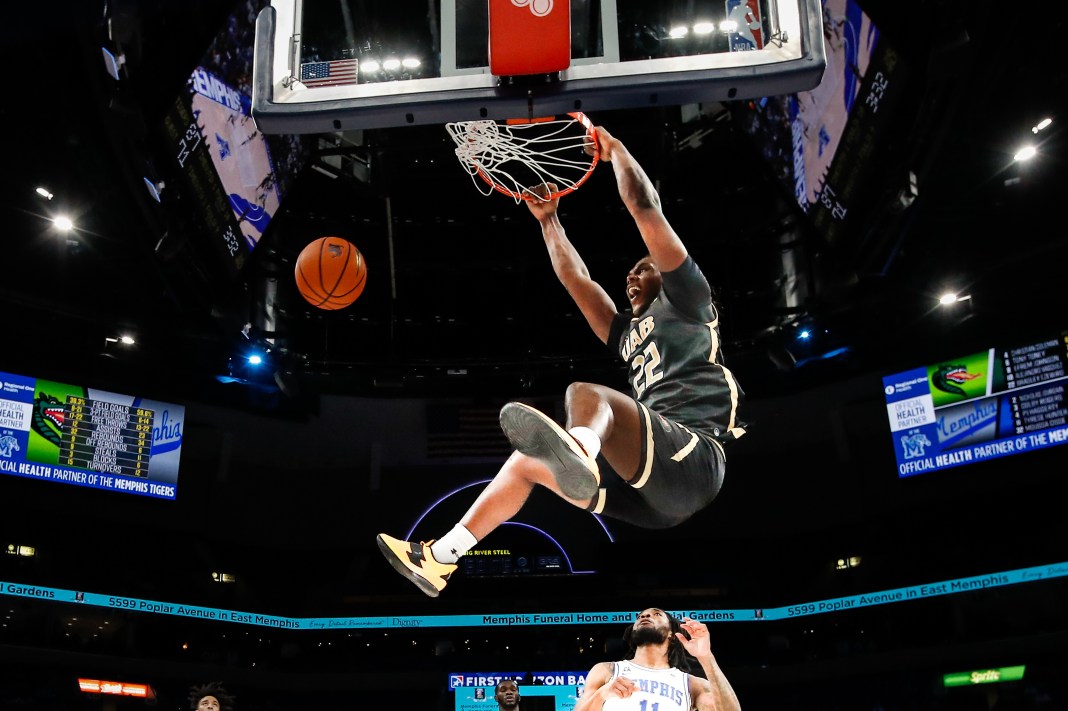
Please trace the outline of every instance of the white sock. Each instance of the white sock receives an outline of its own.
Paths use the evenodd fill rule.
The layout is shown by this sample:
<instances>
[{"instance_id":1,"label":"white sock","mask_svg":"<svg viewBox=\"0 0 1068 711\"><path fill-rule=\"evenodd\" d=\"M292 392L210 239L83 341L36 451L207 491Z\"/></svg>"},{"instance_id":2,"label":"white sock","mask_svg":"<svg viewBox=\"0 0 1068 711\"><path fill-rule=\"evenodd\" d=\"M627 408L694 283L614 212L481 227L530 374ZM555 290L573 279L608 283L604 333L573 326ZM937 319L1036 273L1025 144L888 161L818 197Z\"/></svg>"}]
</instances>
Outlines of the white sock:
<instances>
[{"instance_id":1,"label":"white sock","mask_svg":"<svg viewBox=\"0 0 1068 711\"><path fill-rule=\"evenodd\" d=\"M583 447L591 458L596 458L600 451L601 443L599 436L592 429L582 426L577 426L570 429L569 432Z\"/></svg>"},{"instance_id":2,"label":"white sock","mask_svg":"<svg viewBox=\"0 0 1068 711\"><path fill-rule=\"evenodd\" d=\"M477 540L462 524L456 524L450 531L431 545L431 551L434 557L439 563L448 564L455 564L460 557L477 544Z\"/></svg>"}]
</instances>

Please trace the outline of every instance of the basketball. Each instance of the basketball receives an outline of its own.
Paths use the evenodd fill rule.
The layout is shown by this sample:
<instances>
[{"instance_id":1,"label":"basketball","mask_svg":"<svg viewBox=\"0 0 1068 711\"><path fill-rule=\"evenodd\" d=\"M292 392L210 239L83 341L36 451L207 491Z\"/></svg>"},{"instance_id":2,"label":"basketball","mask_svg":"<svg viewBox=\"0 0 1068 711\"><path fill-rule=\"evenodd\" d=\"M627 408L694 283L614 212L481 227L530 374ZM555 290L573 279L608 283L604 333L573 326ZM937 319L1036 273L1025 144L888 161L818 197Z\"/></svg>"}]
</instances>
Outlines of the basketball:
<instances>
[{"instance_id":1,"label":"basketball","mask_svg":"<svg viewBox=\"0 0 1068 711\"><path fill-rule=\"evenodd\" d=\"M297 257L295 268L295 278L298 289L305 300L315 307L326 310L335 310L347 307L361 295L366 283L367 269L363 254L350 242L340 237L328 236L314 240L304 247Z\"/></svg>"}]
</instances>

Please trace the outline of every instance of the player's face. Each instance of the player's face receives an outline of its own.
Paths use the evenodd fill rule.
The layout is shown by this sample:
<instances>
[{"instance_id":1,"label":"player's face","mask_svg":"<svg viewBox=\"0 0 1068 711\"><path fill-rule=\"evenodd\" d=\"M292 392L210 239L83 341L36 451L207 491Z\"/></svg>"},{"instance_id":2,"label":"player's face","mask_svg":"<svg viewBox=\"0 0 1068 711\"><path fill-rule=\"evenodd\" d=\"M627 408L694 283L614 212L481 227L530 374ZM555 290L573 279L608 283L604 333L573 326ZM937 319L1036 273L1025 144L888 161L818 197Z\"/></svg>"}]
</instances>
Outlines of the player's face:
<instances>
[{"instance_id":1,"label":"player's face","mask_svg":"<svg viewBox=\"0 0 1068 711\"><path fill-rule=\"evenodd\" d=\"M644 312L655 298L659 295L662 285L662 278L659 270L648 256L636 262L638 263L628 272L626 281L627 295L633 314L637 316Z\"/></svg>"},{"instance_id":2,"label":"player's face","mask_svg":"<svg viewBox=\"0 0 1068 711\"><path fill-rule=\"evenodd\" d=\"M518 705L520 697L517 684L512 681L501 682L497 687L495 697L499 705L505 708L513 708Z\"/></svg>"},{"instance_id":3,"label":"player's face","mask_svg":"<svg viewBox=\"0 0 1068 711\"><path fill-rule=\"evenodd\" d=\"M220 705L218 699L213 696L209 695L202 698L199 702L197 707L197 711L219 711Z\"/></svg>"},{"instance_id":4,"label":"player's face","mask_svg":"<svg viewBox=\"0 0 1068 711\"><path fill-rule=\"evenodd\" d=\"M659 608L649 608L640 612L634 624L634 640L639 643L656 642L662 642L667 639L671 631L670 622L667 614Z\"/></svg>"}]
</instances>

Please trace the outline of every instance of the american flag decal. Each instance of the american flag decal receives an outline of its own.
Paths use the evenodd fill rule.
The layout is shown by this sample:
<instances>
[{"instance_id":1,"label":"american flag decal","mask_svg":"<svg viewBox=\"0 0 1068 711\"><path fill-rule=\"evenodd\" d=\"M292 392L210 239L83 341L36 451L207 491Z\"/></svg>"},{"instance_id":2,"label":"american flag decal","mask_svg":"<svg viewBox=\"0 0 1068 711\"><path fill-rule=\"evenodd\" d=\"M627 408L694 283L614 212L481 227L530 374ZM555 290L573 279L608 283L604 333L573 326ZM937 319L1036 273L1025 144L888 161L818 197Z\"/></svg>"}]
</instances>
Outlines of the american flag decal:
<instances>
[{"instance_id":1,"label":"american flag decal","mask_svg":"<svg viewBox=\"0 0 1068 711\"><path fill-rule=\"evenodd\" d=\"M300 80L305 86L310 88L351 84L357 83L358 59L344 59L340 60L307 63L300 66Z\"/></svg>"}]
</instances>

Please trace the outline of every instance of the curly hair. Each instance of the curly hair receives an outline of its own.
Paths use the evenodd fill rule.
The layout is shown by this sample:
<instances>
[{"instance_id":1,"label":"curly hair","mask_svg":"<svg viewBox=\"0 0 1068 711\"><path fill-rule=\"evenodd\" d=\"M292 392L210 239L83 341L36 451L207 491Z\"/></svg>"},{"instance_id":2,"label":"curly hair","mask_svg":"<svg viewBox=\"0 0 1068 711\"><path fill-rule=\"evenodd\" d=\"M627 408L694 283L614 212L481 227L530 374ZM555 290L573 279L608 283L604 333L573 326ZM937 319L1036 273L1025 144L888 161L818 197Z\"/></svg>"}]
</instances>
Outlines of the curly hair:
<instances>
[{"instance_id":1,"label":"curly hair","mask_svg":"<svg viewBox=\"0 0 1068 711\"><path fill-rule=\"evenodd\" d=\"M695 665L691 664L692 657L685 650L675 635L679 632L686 634L682 629L680 620L666 611L664 613L668 619L670 628L668 638L668 661L669 665L686 672L691 672ZM635 656L637 648L634 639L634 625L632 624L624 628L623 639L627 646L627 659L631 659Z\"/></svg>"},{"instance_id":2,"label":"curly hair","mask_svg":"<svg viewBox=\"0 0 1068 711\"><path fill-rule=\"evenodd\" d=\"M220 711L234 711L234 705L235 697L229 694L221 682L211 682L203 685L190 687L188 699L189 699L189 708L194 711L196 710L200 701L207 696L214 696L219 702Z\"/></svg>"}]
</instances>

